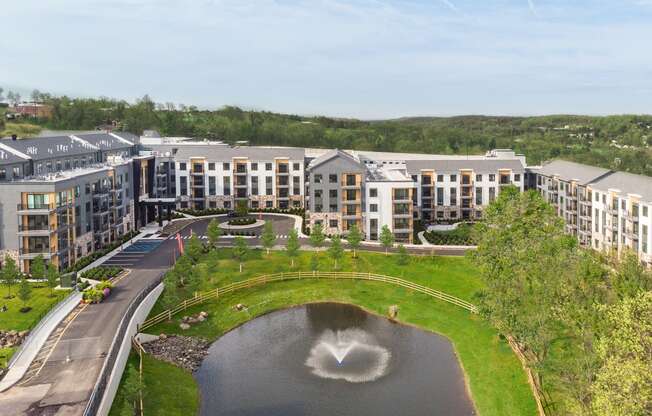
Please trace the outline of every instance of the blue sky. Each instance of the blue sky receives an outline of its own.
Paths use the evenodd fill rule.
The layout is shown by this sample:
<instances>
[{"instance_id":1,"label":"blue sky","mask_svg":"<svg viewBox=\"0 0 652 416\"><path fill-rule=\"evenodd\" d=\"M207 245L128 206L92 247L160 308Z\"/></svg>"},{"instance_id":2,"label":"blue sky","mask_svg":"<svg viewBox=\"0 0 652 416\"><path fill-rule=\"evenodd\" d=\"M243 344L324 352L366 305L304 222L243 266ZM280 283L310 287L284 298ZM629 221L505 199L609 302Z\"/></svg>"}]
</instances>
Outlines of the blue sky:
<instances>
[{"instance_id":1,"label":"blue sky","mask_svg":"<svg viewBox=\"0 0 652 416\"><path fill-rule=\"evenodd\" d=\"M282 112L366 118L381 118L423 115L487 114L523 115L561 113L601 114L652 113L652 0L525 0L521 1L421 0L388 1L382 0L50 0L22 0L5 3L0 11L4 35L0 37L0 86L82 96L102 95L131 100L148 93L157 101L216 108L227 104Z\"/></svg>"}]
</instances>

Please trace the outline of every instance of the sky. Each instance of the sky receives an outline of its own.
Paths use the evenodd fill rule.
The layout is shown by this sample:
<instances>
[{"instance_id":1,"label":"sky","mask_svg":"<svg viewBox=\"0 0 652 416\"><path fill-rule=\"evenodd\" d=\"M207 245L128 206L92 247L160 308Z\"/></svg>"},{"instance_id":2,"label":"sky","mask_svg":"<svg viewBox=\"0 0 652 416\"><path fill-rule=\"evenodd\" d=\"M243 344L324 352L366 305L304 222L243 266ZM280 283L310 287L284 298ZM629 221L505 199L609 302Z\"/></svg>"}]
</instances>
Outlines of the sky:
<instances>
[{"instance_id":1,"label":"sky","mask_svg":"<svg viewBox=\"0 0 652 416\"><path fill-rule=\"evenodd\" d=\"M74 96L107 96L132 101L148 93L156 102L171 102L216 109L224 105L306 115L322 115L368 119L471 114L515 115L652 113L652 0L485 0L121 0L22 0L7 2L0 9L4 35L0 37L0 87L25 91L38 90Z\"/></svg>"}]
</instances>

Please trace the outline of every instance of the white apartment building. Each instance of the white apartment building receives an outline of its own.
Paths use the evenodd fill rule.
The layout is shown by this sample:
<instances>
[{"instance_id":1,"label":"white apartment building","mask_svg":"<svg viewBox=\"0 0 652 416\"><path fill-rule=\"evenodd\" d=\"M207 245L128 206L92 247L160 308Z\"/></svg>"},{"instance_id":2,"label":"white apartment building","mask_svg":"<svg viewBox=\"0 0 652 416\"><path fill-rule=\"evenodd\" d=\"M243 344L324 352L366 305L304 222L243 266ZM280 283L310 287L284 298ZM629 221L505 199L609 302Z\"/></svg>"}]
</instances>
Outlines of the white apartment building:
<instances>
[{"instance_id":1,"label":"white apartment building","mask_svg":"<svg viewBox=\"0 0 652 416\"><path fill-rule=\"evenodd\" d=\"M652 263L652 178L559 160L555 160L531 171L537 175L536 182L539 191L553 206L566 223L566 230L569 234L576 235L581 245L599 250L622 252L625 248L636 252L640 259L648 265Z\"/></svg>"}]
</instances>

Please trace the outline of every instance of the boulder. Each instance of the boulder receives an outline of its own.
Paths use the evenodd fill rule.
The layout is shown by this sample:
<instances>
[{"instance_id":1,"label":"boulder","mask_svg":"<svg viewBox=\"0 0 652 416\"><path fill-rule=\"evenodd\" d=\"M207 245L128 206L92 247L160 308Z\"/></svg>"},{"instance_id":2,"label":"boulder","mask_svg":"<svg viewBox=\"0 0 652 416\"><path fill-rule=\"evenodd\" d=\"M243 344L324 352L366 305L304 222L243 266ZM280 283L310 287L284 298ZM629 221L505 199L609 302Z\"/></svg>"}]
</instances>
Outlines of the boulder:
<instances>
[{"instance_id":1,"label":"boulder","mask_svg":"<svg viewBox=\"0 0 652 416\"><path fill-rule=\"evenodd\" d=\"M163 333L162 332L159 336L159 339L164 340L167 338L167 335Z\"/></svg>"},{"instance_id":2,"label":"boulder","mask_svg":"<svg viewBox=\"0 0 652 416\"><path fill-rule=\"evenodd\" d=\"M186 323L184 323L182 322L179 326L181 330L186 330L190 328L190 325Z\"/></svg>"}]
</instances>

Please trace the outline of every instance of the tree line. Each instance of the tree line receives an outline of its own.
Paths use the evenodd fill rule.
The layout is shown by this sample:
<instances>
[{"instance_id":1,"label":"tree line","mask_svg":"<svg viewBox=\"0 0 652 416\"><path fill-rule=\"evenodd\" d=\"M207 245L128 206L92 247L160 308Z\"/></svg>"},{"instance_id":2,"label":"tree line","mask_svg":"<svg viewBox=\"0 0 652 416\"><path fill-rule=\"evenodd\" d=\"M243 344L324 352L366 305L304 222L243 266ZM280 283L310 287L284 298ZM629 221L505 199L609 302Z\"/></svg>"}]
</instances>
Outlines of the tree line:
<instances>
[{"instance_id":1,"label":"tree line","mask_svg":"<svg viewBox=\"0 0 652 416\"><path fill-rule=\"evenodd\" d=\"M133 103L104 97L96 98L74 98L37 92L35 96L41 102L52 106L52 118L35 122L50 129L69 130L81 129L86 130L108 125L138 134L149 129L159 130L162 135L191 137L232 142L245 140L255 145L274 145L443 154L477 154L496 148L511 148L526 155L529 163L534 164L554 158L563 158L589 164L636 173L652 175L652 152L649 148L652 132L652 115L630 115L599 117L581 116L503 117L484 116L428 117L375 121L367 121L316 116L303 116L262 111L248 111L231 105L211 111L174 103L156 103L148 94Z\"/></svg>"}]
</instances>

